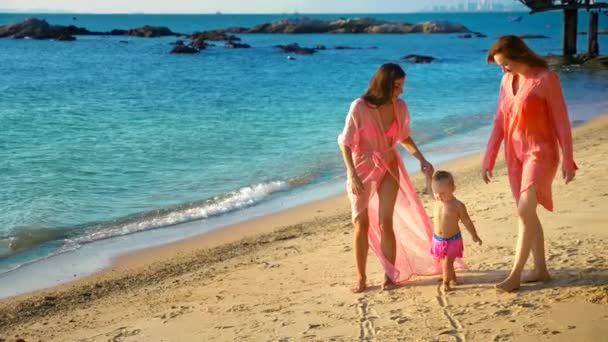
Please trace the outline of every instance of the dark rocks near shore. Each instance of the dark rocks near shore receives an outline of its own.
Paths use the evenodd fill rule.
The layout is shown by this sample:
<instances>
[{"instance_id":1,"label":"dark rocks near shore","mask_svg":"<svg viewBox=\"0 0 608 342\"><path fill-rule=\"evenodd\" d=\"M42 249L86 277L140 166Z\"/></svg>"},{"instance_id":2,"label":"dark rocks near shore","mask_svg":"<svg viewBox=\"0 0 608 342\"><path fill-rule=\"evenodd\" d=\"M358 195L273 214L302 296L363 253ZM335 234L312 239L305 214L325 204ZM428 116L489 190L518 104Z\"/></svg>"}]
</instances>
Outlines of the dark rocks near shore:
<instances>
[{"instance_id":1,"label":"dark rocks near shore","mask_svg":"<svg viewBox=\"0 0 608 342\"><path fill-rule=\"evenodd\" d=\"M436 58L429 56L411 54L403 57L400 59L407 61L411 63L420 64L428 64L436 60Z\"/></svg>"},{"instance_id":2,"label":"dark rocks near shore","mask_svg":"<svg viewBox=\"0 0 608 342\"><path fill-rule=\"evenodd\" d=\"M551 67L555 68L568 67L574 66L594 70L608 70L608 56L593 56L586 54L578 54L571 56L551 55L543 56L543 57Z\"/></svg>"}]
</instances>

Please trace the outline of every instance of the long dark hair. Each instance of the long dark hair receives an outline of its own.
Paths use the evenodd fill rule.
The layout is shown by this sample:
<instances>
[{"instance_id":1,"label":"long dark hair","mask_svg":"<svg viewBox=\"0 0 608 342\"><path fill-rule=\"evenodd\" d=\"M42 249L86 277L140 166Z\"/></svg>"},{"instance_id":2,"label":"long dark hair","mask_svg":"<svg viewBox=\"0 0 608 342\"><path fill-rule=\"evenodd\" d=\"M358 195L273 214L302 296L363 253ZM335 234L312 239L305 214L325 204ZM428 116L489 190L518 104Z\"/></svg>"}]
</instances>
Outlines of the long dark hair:
<instances>
[{"instance_id":1,"label":"long dark hair","mask_svg":"<svg viewBox=\"0 0 608 342\"><path fill-rule=\"evenodd\" d=\"M385 104L391 101L393 93L395 81L399 79L404 78L406 74L402 68L398 64L392 63L386 63L381 65L371 78L368 88L365 93L360 97L369 103L377 106Z\"/></svg>"},{"instance_id":2,"label":"long dark hair","mask_svg":"<svg viewBox=\"0 0 608 342\"><path fill-rule=\"evenodd\" d=\"M513 35L506 35L498 38L497 40L488 51L487 60L488 63L494 63L494 56L499 53L502 54L507 58L513 61L527 65L529 67L535 67L548 68L547 62L539 56L531 49L527 46L523 40L517 36Z\"/></svg>"}]
</instances>

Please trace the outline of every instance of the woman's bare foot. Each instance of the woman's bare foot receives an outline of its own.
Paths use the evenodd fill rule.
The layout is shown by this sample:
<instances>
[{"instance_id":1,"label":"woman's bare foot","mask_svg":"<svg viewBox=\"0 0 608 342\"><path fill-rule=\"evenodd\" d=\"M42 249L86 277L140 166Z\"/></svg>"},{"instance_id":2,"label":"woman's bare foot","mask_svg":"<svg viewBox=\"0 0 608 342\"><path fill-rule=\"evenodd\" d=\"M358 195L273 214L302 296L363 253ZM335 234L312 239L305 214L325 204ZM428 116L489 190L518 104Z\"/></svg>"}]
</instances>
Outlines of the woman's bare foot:
<instances>
[{"instance_id":1,"label":"woman's bare foot","mask_svg":"<svg viewBox=\"0 0 608 342\"><path fill-rule=\"evenodd\" d=\"M531 272L523 276L522 282L527 283L541 282L544 283L551 281L551 277L547 271L540 272L536 271L531 271Z\"/></svg>"},{"instance_id":2,"label":"woman's bare foot","mask_svg":"<svg viewBox=\"0 0 608 342\"><path fill-rule=\"evenodd\" d=\"M366 278L361 278L363 279L359 279L359 280L351 290L354 293L360 293L366 290Z\"/></svg>"},{"instance_id":3,"label":"woman's bare foot","mask_svg":"<svg viewBox=\"0 0 608 342\"><path fill-rule=\"evenodd\" d=\"M382 285L381 290L386 291L386 290L390 290L396 287L393 281L386 275L385 276L384 282Z\"/></svg>"},{"instance_id":4,"label":"woman's bare foot","mask_svg":"<svg viewBox=\"0 0 608 342\"><path fill-rule=\"evenodd\" d=\"M512 277L510 276L502 282L494 286L499 291L503 292L507 292L509 293L518 290L520 286L520 279L517 277Z\"/></svg>"}]
</instances>

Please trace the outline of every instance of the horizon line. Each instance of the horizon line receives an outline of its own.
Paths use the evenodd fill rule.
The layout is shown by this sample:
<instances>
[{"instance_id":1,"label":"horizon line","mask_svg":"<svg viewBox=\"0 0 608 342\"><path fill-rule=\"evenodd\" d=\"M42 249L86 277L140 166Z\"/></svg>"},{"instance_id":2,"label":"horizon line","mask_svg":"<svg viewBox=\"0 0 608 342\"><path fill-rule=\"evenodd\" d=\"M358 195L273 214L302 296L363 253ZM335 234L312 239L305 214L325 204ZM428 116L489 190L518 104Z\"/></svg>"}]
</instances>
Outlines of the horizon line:
<instances>
[{"instance_id":1,"label":"horizon line","mask_svg":"<svg viewBox=\"0 0 608 342\"><path fill-rule=\"evenodd\" d=\"M319 15L346 14L350 15L363 14L390 14L435 13L457 13L461 14L468 13L507 13L522 12L526 13L528 11L522 10L486 11L437 11L427 10L400 12L301 12L297 11L289 12L225 12L221 11L211 12L78 12L58 10L12 10L0 8L0 14L68 14L73 15L77 14L82 15L309 15Z\"/></svg>"}]
</instances>

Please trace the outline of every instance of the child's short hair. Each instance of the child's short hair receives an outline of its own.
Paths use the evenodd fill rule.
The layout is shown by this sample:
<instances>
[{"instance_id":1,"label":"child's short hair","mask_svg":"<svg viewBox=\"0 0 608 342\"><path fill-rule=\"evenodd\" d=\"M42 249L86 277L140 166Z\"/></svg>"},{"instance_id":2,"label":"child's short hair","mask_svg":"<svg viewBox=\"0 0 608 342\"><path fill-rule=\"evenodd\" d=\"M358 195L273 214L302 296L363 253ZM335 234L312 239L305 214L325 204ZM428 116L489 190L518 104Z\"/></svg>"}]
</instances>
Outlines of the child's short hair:
<instances>
[{"instance_id":1,"label":"child's short hair","mask_svg":"<svg viewBox=\"0 0 608 342\"><path fill-rule=\"evenodd\" d=\"M433 180L436 181L448 180L451 184L454 184L454 179L451 173L447 171L441 170L439 170L435 172L433 176Z\"/></svg>"}]
</instances>

